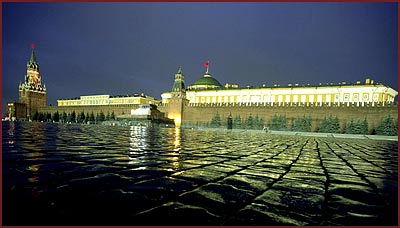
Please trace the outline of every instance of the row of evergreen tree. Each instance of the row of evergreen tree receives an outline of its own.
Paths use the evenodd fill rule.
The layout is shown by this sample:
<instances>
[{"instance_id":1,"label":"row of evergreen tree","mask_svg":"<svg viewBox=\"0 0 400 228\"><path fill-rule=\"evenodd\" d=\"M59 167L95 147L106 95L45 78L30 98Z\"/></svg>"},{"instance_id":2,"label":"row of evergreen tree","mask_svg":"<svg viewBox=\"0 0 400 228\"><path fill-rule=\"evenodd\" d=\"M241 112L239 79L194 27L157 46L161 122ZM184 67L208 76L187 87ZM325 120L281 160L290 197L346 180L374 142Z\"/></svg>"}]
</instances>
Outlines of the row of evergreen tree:
<instances>
[{"instance_id":1,"label":"row of evergreen tree","mask_svg":"<svg viewBox=\"0 0 400 228\"><path fill-rule=\"evenodd\" d=\"M337 116L330 115L322 120L319 127L318 132L329 133L361 134L369 134L368 128L369 128L367 119L353 119L346 123L343 132L340 128L339 120ZM274 115L269 124L270 130L287 130L305 132L310 132L312 120L311 116L305 116L298 118L293 121L293 125L291 129L288 129L287 124L287 118L283 115L278 116ZM390 114L381 120L376 129L373 129L372 134L385 135L398 135L398 120L393 118Z\"/></svg>"},{"instance_id":2,"label":"row of evergreen tree","mask_svg":"<svg viewBox=\"0 0 400 228\"><path fill-rule=\"evenodd\" d=\"M42 113L37 112L33 115L32 120L35 121L53 122L72 123L96 123L104 121L113 120L115 120L115 116L114 112L108 112L106 116L102 111L101 111L95 115L94 114L93 112L85 114L83 111L78 114L74 111L67 113L66 112L60 113L57 110L53 115L50 113Z\"/></svg>"},{"instance_id":3,"label":"row of evergreen tree","mask_svg":"<svg viewBox=\"0 0 400 228\"><path fill-rule=\"evenodd\" d=\"M232 120L232 128L239 129L262 129L264 126L264 120L257 115L254 117L250 114L243 122L240 115L236 115ZM220 127L226 124L222 124L222 121L220 116L219 113L215 113L217 114L212 118L210 125L210 127Z\"/></svg>"},{"instance_id":4,"label":"row of evergreen tree","mask_svg":"<svg viewBox=\"0 0 400 228\"><path fill-rule=\"evenodd\" d=\"M346 123L344 130L340 130L339 120L337 116L329 115L322 120L319 127L318 132L329 133L361 134L369 134L368 129L368 123L367 119L353 119ZM294 121L290 129L287 125L287 119L285 115L274 115L268 123L269 130L288 131L311 132L312 122L311 116L305 116L292 120ZM232 122L232 128L237 129L263 129L264 125L264 120L257 115L253 118L251 114L243 122L240 115L236 115ZM372 134L385 135L398 135L398 120L393 118L390 114L381 120L376 129L373 129ZM224 125L218 112L212 119L209 126L212 127L220 127Z\"/></svg>"}]
</instances>

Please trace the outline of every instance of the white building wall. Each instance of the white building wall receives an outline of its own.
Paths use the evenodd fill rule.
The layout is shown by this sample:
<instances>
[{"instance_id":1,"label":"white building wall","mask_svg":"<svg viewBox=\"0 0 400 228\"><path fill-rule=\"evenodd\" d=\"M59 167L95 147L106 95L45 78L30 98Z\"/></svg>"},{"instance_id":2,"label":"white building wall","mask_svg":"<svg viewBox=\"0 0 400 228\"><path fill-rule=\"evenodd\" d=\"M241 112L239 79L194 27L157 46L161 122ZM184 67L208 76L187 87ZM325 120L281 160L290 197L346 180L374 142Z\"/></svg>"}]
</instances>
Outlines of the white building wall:
<instances>
[{"instance_id":1,"label":"white building wall","mask_svg":"<svg viewBox=\"0 0 400 228\"><path fill-rule=\"evenodd\" d=\"M249 89L214 90L196 91L187 91L186 96L191 104L208 103L231 103L235 102L240 103L261 103L270 104L274 102L301 103L319 103L326 102L330 103L335 102L341 103L344 102L348 103L357 102L361 102L365 103L370 102L377 102L384 94L386 101L394 101L394 97L397 97L398 92L389 87L381 85L360 85L352 86L349 85L345 86L316 87L284 88L271 88ZM168 93L164 93L161 95L163 103L167 103L172 94Z\"/></svg>"}]
</instances>

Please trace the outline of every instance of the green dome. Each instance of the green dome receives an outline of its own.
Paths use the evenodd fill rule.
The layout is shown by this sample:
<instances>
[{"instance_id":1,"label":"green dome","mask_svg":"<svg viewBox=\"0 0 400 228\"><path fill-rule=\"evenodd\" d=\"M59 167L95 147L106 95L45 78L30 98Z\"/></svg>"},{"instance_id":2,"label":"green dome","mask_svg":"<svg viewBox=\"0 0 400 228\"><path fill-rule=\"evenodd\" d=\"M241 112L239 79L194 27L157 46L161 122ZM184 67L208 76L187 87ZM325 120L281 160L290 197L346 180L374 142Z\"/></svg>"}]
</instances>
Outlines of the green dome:
<instances>
[{"instance_id":1,"label":"green dome","mask_svg":"<svg viewBox=\"0 0 400 228\"><path fill-rule=\"evenodd\" d=\"M205 76L201 78L194 82L191 86L193 88L221 88L222 86L216 79L212 77L208 74L205 75Z\"/></svg>"}]
</instances>

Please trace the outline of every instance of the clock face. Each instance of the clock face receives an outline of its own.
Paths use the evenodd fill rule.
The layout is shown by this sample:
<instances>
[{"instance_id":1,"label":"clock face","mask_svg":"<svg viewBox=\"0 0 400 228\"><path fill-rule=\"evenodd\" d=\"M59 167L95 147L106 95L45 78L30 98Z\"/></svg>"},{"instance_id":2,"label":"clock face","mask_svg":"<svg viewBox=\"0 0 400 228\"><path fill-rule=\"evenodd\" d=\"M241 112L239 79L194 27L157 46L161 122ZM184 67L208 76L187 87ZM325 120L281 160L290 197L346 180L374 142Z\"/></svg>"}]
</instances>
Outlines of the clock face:
<instances>
[{"instance_id":1,"label":"clock face","mask_svg":"<svg viewBox=\"0 0 400 228\"><path fill-rule=\"evenodd\" d=\"M32 83L36 85L38 85L40 81L38 75L32 75Z\"/></svg>"}]
</instances>

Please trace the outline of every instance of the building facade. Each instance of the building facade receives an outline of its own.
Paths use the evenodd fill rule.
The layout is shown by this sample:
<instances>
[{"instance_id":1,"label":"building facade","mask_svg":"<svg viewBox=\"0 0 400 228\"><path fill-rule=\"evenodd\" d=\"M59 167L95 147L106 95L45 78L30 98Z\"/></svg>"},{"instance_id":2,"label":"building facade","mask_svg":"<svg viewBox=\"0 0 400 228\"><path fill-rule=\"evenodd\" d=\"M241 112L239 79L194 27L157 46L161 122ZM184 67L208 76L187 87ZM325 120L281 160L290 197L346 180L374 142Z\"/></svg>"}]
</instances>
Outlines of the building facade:
<instances>
[{"instance_id":1,"label":"building facade","mask_svg":"<svg viewBox=\"0 0 400 228\"><path fill-rule=\"evenodd\" d=\"M240 88L236 85L230 85L228 84L224 87L214 78L207 71L204 76L188 87L186 93L186 97L189 101L189 105L193 106L209 104L240 105L257 105L280 106L331 106L335 104L349 106L353 104L360 106L371 104L393 102L398 92L391 88L382 84L377 84L372 80L366 79L365 83L357 82L353 84L347 84L344 82L338 85L313 85L302 86L290 84L284 87L279 86L255 88ZM163 104L167 104L172 96L172 92L166 92L161 95Z\"/></svg>"},{"instance_id":2,"label":"building facade","mask_svg":"<svg viewBox=\"0 0 400 228\"><path fill-rule=\"evenodd\" d=\"M27 108L25 103L13 102L7 102L7 116L6 118L10 120L22 120L26 119L27 115Z\"/></svg>"},{"instance_id":3,"label":"building facade","mask_svg":"<svg viewBox=\"0 0 400 228\"><path fill-rule=\"evenodd\" d=\"M166 92L161 95L162 99L159 109L167 112L168 117L185 126L192 127L199 127L208 126L217 115L221 120L222 126L226 126L229 118L241 118L242 122L250 117L262 119L266 126L276 115L283 116L287 119L287 127L291 127L296 119L307 116L312 119L312 130L317 132L322 122L326 117L333 116L338 118L341 130L344 130L347 123L353 120L367 120L369 133L373 133L381 120L388 115L397 117L397 103L395 99L398 92L391 88L368 79L364 83L358 82L351 84L341 83L337 85L300 86L296 84L283 87L276 85L272 87L250 88L240 88L234 84L227 84L223 86L207 71L204 76L185 89L183 81L183 75L180 68L175 76L174 86L171 92Z\"/></svg>"},{"instance_id":4,"label":"building facade","mask_svg":"<svg viewBox=\"0 0 400 228\"><path fill-rule=\"evenodd\" d=\"M80 96L80 98L70 99L63 99L57 100L58 107L71 106L93 106L116 105L130 105L153 104L157 104L157 101L153 97L147 96L143 94L135 94L123 96L98 95L90 95Z\"/></svg>"}]
</instances>

